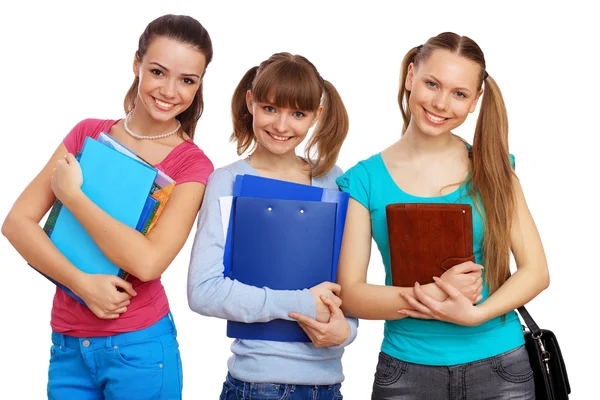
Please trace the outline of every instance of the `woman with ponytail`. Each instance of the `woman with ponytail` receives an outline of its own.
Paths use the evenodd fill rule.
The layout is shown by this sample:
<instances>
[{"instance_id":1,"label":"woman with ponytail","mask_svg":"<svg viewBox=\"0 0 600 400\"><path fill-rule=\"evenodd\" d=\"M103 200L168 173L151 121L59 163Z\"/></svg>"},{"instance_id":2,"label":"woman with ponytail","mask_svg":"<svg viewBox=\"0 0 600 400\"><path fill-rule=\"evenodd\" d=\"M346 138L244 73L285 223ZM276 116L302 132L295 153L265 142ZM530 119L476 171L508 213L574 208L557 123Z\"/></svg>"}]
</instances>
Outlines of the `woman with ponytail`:
<instances>
[{"instance_id":1,"label":"woman with ponytail","mask_svg":"<svg viewBox=\"0 0 600 400\"><path fill-rule=\"evenodd\" d=\"M236 176L243 174L256 175L308 185L338 189L335 180L343 172L334 164L348 131L348 117L341 98L332 84L322 78L312 63L302 56L279 52L246 73L237 87L232 98L233 141L237 143L238 156L250 151L246 158L215 170L209 179L204 200L198 219L198 229L193 247L188 278L188 299L191 309L199 314L247 323L266 322L277 319L297 320L313 343L284 342L236 339L230 347L233 353L228 363L228 372L220 399L341 399L340 388L343 379L341 359L344 349L356 336L357 320L345 318L339 307L340 286L327 281L306 290L274 290L250 286L223 276L224 237L218 198L232 195ZM296 149L305 139L312 125L315 131L305 147L305 157L296 156Z\"/></svg>"},{"instance_id":2,"label":"woman with ponytail","mask_svg":"<svg viewBox=\"0 0 600 400\"><path fill-rule=\"evenodd\" d=\"M535 399L534 385L520 322L514 310L528 302L548 286L549 276L543 247L514 170L514 159L508 150L508 126L505 106L498 85L487 72L484 56L478 45L467 37L449 33L443 33L408 51L403 61L398 100L404 123L401 139L381 152L357 164L337 180L339 187L351 195L337 279L342 287L343 310L349 315L360 318L386 320L383 341L375 376L372 399ZM475 261L457 265L434 279L434 283L409 287L391 287L389 248L385 206L394 203L459 203L472 205L473 211L473 237ZM375 240L381 253L386 272L386 286L367 284L365 278L370 256L371 237ZM480 98L481 105L472 146L452 133L474 111ZM517 272L510 276L509 265L510 251L516 260Z\"/></svg>"}]
</instances>

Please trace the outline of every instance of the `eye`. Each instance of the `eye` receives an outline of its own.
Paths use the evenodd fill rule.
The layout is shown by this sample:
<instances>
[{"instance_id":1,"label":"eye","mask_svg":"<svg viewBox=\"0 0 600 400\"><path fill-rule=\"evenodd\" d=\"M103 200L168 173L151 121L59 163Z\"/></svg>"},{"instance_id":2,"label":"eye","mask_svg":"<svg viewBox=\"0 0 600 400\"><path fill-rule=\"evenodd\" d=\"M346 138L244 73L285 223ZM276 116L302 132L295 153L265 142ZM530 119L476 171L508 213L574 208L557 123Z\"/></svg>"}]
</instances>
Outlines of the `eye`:
<instances>
[{"instance_id":1,"label":"eye","mask_svg":"<svg viewBox=\"0 0 600 400\"><path fill-rule=\"evenodd\" d=\"M274 107L272 106L264 106L263 108L266 112L270 113L274 113L276 111Z\"/></svg>"},{"instance_id":2,"label":"eye","mask_svg":"<svg viewBox=\"0 0 600 400\"><path fill-rule=\"evenodd\" d=\"M438 87L437 83L436 83L432 81L427 81L425 82L428 87L432 88L436 88Z\"/></svg>"},{"instance_id":3,"label":"eye","mask_svg":"<svg viewBox=\"0 0 600 400\"><path fill-rule=\"evenodd\" d=\"M462 92L459 91L455 93L457 97L462 98L467 98L466 94L465 94Z\"/></svg>"},{"instance_id":4,"label":"eye","mask_svg":"<svg viewBox=\"0 0 600 400\"><path fill-rule=\"evenodd\" d=\"M299 118L301 118L305 116L306 115L302 112L300 111L296 111L292 113L293 116Z\"/></svg>"},{"instance_id":5,"label":"eye","mask_svg":"<svg viewBox=\"0 0 600 400\"><path fill-rule=\"evenodd\" d=\"M158 76L159 76L163 75L162 71L158 69L151 69L150 72L155 75Z\"/></svg>"},{"instance_id":6,"label":"eye","mask_svg":"<svg viewBox=\"0 0 600 400\"><path fill-rule=\"evenodd\" d=\"M184 78L183 81L185 83L191 85L195 84L195 81L192 79L188 78Z\"/></svg>"}]
</instances>

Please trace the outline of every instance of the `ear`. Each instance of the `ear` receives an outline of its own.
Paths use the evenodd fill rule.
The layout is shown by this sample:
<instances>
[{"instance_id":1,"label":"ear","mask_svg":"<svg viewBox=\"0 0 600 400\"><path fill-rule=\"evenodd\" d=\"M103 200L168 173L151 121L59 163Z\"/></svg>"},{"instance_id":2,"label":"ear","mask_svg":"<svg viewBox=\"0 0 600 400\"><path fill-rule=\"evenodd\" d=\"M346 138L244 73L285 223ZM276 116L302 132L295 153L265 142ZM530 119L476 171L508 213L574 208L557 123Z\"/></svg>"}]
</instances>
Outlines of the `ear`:
<instances>
[{"instance_id":1,"label":"ear","mask_svg":"<svg viewBox=\"0 0 600 400\"><path fill-rule=\"evenodd\" d=\"M407 75L405 81L405 89L408 91L412 91L414 80L414 64L410 63L408 67Z\"/></svg>"},{"instance_id":2,"label":"ear","mask_svg":"<svg viewBox=\"0 0 600 400\"><path fill-rule=\"evenodd\" d=\"M246 102L247 108L250 114L253 115L253 101L252 94L251 90L247 90L246 95Z\"/></svg>"},{"instance_id":3,"label":"ear","mask_svg":"<svg viewBox=\"0 0 600 400\"><path fill-rule=\"evenodd\" d=\"M139 77L139 72L140 64L138 60L138 55L137 50L134 56L133 69L133 71L136 77Z\"/></svg>"},{"instance_id":4,"label":"ear","mask_svg":"<svg viewBox=\"0 0 600 400\"><path fill-rule=\"evenodd\" d=\"M483 89L479 90L474 99L470 108L469 113L473 113L475 110L479 100L483 92Z\"/></svg>"},{"instance_id":5,"label":"ear","mask_svg":"<svg viewBox=\"0 0 600 400\"><path fill-rule=\"evenodd\" d=\"M315 117L314 117L312 122L311 123L311 128L314 126L319 119L322 114L323 108L323 106L319 106L315 113Z\"/></svg>"}]
</instances>

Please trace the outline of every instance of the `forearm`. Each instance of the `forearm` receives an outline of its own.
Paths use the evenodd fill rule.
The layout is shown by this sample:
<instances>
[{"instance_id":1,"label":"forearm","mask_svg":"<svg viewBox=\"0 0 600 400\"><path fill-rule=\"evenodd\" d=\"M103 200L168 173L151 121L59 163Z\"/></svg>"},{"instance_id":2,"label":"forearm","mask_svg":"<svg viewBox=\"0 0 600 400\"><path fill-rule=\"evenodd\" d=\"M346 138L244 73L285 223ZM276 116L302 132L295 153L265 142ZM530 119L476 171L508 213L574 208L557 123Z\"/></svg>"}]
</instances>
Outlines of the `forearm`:
<instances>
[{"instance_id":1,"label":"forearm","mask_svg":"<svg viewBox=\"0 0 600 400\"><path fill-rule=\"evenodd\" d=\"M156 254L149 239L134 229L113 218L90 200L82 191L72 198L67 200L63 203L75 217L107 258L120 268L133 275L143 280L148 276L160 275L160 273L153 273L153 269L159 269L161 264L161 254Z\"/></svg>"},{"instance_id":2,"label":"forearm","mask_svg":"<svg viewBox=\"0 0 600 400\"><path fill-rule=\"evenodd\" d=\"M480 312L480 323L482 323L496 317L506 314L506 313L526 304L549 286L549 276L547 268L520 268L495 292L483 302L477 306Z\"/></svg>"},{"instance_id":3,"label":"forearm","mask_svg":"<svg viewBox=\"0 0 600 400\"><path fill-rule=\"evenodd\" d=\"M400 295L400 290L414 297L414 290L412 287L401 288L393 286L384 286L365 283L356 283L352 284L343 285L341 294L342 302L341 308L346 316L372 320L394 320L406 318L397 312L401 309L413 309ZM423 290L428 294L436 299L441 301L445 299L446 295L434 284L422 285Z\"/></svg>"},{"instance_id":4,"label":"forearm","mask_svg":"<svg viewBox=\"0 0 600 400\"><path fill-rule=\"evenodd\" d=\"M56 248L47 235L35 221L24 219L16 219L9 216L4 223L2 228L2 232L12 245L27 262L37 270L43 274L71 289L76 294L80 293L80 279L83 272L77 268Z\"/></svg>"}]
</instances>

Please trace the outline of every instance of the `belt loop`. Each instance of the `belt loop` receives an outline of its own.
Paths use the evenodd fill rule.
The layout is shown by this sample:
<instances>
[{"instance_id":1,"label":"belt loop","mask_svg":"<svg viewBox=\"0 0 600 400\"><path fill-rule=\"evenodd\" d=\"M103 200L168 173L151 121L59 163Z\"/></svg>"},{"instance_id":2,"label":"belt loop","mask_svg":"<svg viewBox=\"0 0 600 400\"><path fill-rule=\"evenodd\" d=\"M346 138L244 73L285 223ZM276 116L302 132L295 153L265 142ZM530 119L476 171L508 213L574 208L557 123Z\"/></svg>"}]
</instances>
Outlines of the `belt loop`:
<instances>
[{"instance_id":1,"label":"belt loop","mask_svg":"<svg viewBox=\"0 0 600 400\"><path fill-rule=\"evenodd\" d=\"M107 349L113 348L112 347L112 336L107 336L106 339L105 344Z\"/></svg>"},{"instance_id":2,"label":"belt loop","mask_svg":"<svg viewBox=\"0 0 600 400\"><path fill-rule=\"evenodd\" d=\"M171 311L169 311L167 315L171 324L173 330L173 334L176 335L177 335L177 331Z\"/></svg>"},{"instance_id":3,"label":"belt loop","mask_svg":"<svg viewBox=\"0 0 600 400\"><path fill-rule=\"evenodd\" d=\"M65 335L61 333L59 333L59 339L60 337L59 344L60 348L63 349L65 348Z\"/></svg>"}]
</instances>

